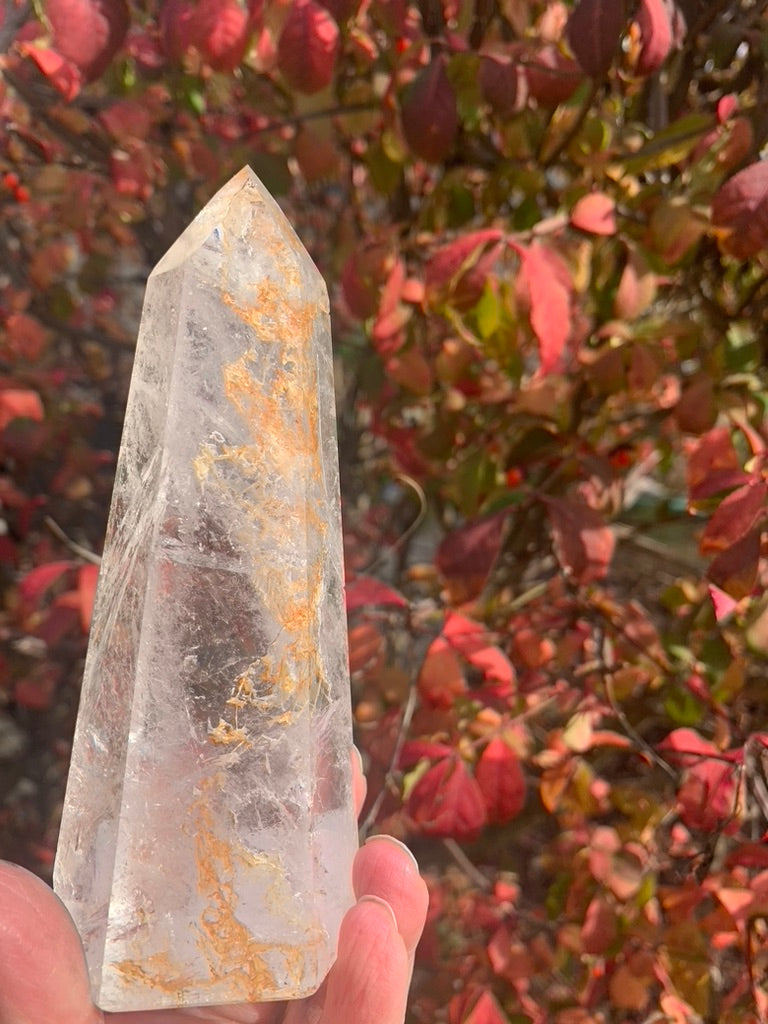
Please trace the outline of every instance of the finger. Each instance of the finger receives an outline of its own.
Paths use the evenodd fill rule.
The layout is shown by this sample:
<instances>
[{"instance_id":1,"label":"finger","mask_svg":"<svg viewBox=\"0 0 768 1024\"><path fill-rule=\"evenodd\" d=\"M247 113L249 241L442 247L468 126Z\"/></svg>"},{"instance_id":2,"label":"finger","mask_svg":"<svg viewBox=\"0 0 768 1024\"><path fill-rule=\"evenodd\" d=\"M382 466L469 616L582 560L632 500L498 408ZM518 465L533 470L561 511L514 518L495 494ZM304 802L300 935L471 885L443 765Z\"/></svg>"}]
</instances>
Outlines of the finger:
<instances>
[{"instance_id":1,"label":"finger","mask_svg":"<svg viewBox=\"0 0 768 1024\"><path fill-rule=\"evenodd\" d=\"M403 844L391 837L382 835L373 837L357 852L353 868L353 883L355 895L358 899L366 895L376 896L384 900L392 909L397 923L397 927L409 953L415 949L424 927L429 899L426 885L420 876L415 858Z\"/></svg>"},{"instance_id":2,"label":"finger","mask_svg":"<svg viewBox=\"0 0 768 1024\"><path fill-rule=\"evenodd\" d=\"M53 1007L58 1024L101 1024L102 1014L92 1007L82 948L75 928L66 910L47 885L25 869L0 861L0 1024L36 1024L49 1019Z\"/></svg>"},{"instance_id":3,"label":"finger","mask_svg":"<svg viewBox=\"0 0 768 1024\"><path fill-rule=\"evenodd\" d=\"M338 957L327 979L323 1009L319 1024L401 1024L404 1018L410 973L409 956L390 907L378 899L366 897L349 911L342 922L339 936Z\"/></svg>"}]
</instances>

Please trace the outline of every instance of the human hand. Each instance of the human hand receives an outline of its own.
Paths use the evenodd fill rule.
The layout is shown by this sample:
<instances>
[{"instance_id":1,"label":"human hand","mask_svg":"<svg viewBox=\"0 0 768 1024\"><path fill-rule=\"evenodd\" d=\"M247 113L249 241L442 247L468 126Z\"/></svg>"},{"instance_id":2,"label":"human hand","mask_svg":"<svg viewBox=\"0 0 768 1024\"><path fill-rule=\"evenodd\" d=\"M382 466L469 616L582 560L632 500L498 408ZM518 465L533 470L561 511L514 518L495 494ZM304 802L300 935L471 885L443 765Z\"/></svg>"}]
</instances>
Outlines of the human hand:
<instances>
[{"instance_id":1,"label":"human hand","mask_svg":"<svg viewBox=\"0 0 768 1024\"><path fill-rule=\"evenodd\" d=\"M321 989L308 999L291 1002L185 1010L105 1014L92 1006L79 938L66 910L47 885L23 868L0 861L0 1024L138 1024L388 1024L402 1024L414 952L424 924L428 891L409 852L397 842L386 837L375 837L358 851L352 872L357 904L347 912L340 930L337 959ZM358 774L356 788L358 809L364 798L364 782Z\"/></svg>"}]
</instances>

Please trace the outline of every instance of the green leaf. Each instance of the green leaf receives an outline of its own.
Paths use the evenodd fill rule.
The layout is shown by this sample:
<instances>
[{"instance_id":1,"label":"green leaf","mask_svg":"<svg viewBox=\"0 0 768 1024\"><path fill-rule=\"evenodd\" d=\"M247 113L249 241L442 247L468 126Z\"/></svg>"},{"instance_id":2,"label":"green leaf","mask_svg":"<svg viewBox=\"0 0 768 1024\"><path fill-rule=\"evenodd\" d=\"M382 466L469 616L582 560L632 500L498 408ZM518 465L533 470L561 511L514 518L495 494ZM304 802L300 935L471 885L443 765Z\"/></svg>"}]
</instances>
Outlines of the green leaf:
<instances>
[{"instance_id":1,"label":"green leaf","mask_svg":"<svg viewBox=\"0 0 768 1024\"><path fill-rule=\"evenodd\" d=\"M626 172L632 174L662 169L679 163L688 157L699 141L713 126L714 120L710 114L695 113L674 122L665 129L655 135L636 152L623 161Z\"/></svg>"},{"instance_id":2,"label":"green leaf","mask_svg":"<svg viewBox=\"0 0 768 1024\"><path fill-rule=\"evenodd\" d=\"M496 289L487 281L482 294L475 308L474 312L479 335L484 340L492 336L498 328L501 322L501 312L499 299Z\"/></svg>"}]
</instances>

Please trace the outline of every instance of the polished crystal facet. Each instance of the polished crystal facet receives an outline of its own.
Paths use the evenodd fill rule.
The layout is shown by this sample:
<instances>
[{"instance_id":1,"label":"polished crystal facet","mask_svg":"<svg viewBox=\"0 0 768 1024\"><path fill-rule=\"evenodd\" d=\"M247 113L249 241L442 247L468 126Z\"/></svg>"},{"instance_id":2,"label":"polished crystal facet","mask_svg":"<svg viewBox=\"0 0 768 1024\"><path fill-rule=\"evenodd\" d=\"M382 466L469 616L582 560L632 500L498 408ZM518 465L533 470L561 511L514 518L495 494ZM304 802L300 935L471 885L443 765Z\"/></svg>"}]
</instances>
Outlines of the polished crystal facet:
<instances>
[{"instance_id":1,"label":"polished crystal facet","mask_svg":"<svg viewBox=\"0 0 768 1024\"><path fill-rule=\"evenodd\" d=\"M356 845L349 761L351 735L328 296L321 278L278 206L248 168L218 193L157 265L148 282L101 571L54 876L55 888L72 914L84 942L95 1003L106 1010L133 1010L295 998L316 990L333 960L339 921L351 901L351 863Z\"/></svg>"}]
</instances>

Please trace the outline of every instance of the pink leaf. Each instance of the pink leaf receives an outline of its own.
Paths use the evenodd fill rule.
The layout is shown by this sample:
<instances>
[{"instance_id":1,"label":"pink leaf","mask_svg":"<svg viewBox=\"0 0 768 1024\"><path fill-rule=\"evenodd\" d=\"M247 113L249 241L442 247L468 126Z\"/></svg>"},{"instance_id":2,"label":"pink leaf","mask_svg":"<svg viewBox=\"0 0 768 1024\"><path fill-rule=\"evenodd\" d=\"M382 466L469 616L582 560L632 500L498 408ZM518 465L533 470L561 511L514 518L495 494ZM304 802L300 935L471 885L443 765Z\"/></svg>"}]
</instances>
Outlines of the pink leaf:
<instances>
[{"instance_id":1,"label":"pink leaf","mask_svg":"<svg viewBox=\"0 0 768 1024\"><path fill-rule=\"evenodd\" d=\"M636 66L637 74L646 75L654 73L663 65L672 47L672 24L666 0L640 0L636 16L637 25L640 33L640 49Z\"/></svg>"},{"instance_id":2,"label":"pink leaf","mask_svg":"<svg viewBox=\"0 0 768 1024\"><path fill-rule=\"evenodd\" d=\"M713 605L717 622L720 623L729 617L738 605L737 601L714 584L710 584L708 588Z\"/></svg>"},{"instance_id":3,"label":"pink leaf","mask_svg":"<svg viewBox=\"0 0 768 1024\"><path fill-rule=\"evenodd\" d=\"M529 247L515 246L521 258L520 278L522 286L528 290L531 327L539 342L540 364L542 375L561 370L562 358L571 331L570 274L562 259L548 247L540 243L534 243Z\"/></svg>"},{"instance_id":4,"label":"pink leaf","mask_svg":"<svg viewBox=\"0 0 768 1024\"><path fill-rule=\"evenodd\" d=\"M612 235L616 233L615 205L612 199L604 193L595 192L584 196L576 202L571 213L571 224L582 231L598 235Z\"/></svg>"},{"instance_id":5,"label":"pink leaf","mask_svg":"<svg viewBox=\"0 0 768 1024\"><path fill-rule=\"evenodd\" d=\"M277 53L279 68L291 88L304 93L315 93L328 86L333 79L339 47L339 29L335 21L328 11L313 0L294 0L280 36Z\"/></svg>"}]
</instances>

